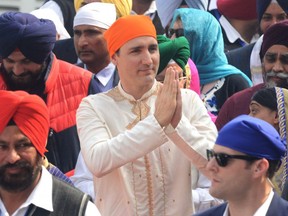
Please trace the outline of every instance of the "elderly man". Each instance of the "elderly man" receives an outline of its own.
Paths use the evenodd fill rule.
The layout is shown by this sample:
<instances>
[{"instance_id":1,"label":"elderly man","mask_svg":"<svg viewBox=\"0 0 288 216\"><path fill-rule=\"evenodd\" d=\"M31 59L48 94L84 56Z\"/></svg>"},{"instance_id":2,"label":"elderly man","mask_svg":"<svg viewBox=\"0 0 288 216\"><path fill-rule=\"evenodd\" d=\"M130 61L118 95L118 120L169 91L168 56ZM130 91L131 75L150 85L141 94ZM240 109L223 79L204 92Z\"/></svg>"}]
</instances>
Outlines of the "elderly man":
<instances>
[{"instance_id":1,"label":"elderly man","mask_svg":"<svg viewBox=\"0 0 288 216\"><path fill-rule=\"evenodd\" d=\"M288 59L287 55L288 49L288 20L286 20L273 25L269 28L264 35L263 40L260 56L262 60L262 70L264 83L249 88L237 93L232 96L224 103L218 116L215 123L219 131L227 122L228 122L237 116L243 114L249 114L249 106L252 95L258 90L262 88L268 87L272 87L276 86L288 89Z\"/></svg>"},{"instance_id":2,"label":"elderly man","mask_svg":"<svg viewBox=\"0 0 288 216\"><path fill-rule=\"evenodd\" d=\"M84 99L81 103L77 112L77 127L81 144L81 151L87 166L94 176L94 187L97 195L95 202L102 215L190 215L194 212L191 197L191 180L197 176L196 168L204 173L207 162L205 154L205 148L212 147L216 137L216 129L198 95L190 90L180 88L177 73L172 67L167 70L163 85L155 80L159 62L159 54L155 28L150 18L143 15L130 15L118 19L104 34L112 61L116 66L120 77L120 81L117 87L107 92L93 95Z\"/></svg>"},{"instance_id":3,"label":"elderly man","mask_svg":"<svg viewBox=\"0 0 288 216\"><path fill-rule=\"evenodd\" d=\"M95 205L90 201L88 196L77 189L59 180L53 176L42 166L43 162L42 159L46 150L46 146L49 129L49 112L46 105L41 98L36 95L31 95L23 91L13 91L0 90L0 188L0 215L11 215L15 216L32 215L93 215L100 215Z\"/></svg>"},{"instance_id":4,"label":"elderly man","mask_svg":"<svg viewBox=\"0 0 288 216\"><path fill-rule=\"evenodd\" d=\"M47 147L48 151L46 155L49 161L56 166L63 172L67 172L74 168L76 163L80 148L79 140L76 128L76 111L83 97L87 96L93 85L92 73L71 64L58 60L52 52L51 52L56 40L56 30L52 21L43 19L39 19L30 14L15 12L8 12L0 15L0 56L3 58L0 70L0 89L13 90L24 90L31 94L36 94L41 97L48 107L50 118L50 127Z\"/></svg>"},{"instance_id":5,"label":"elderly man","mask_svg":"<svg viewBox=\"0 0 288 216\"><path fill-rule=\"evenodd\" d=\"M207 216L211 215L216 216L243 216L258 215L275 216L286 216L288 209L288 202L279 197L273 190L271 180L281 164L281 160L284 156L286 151L285 141L282 141L278 133L274 127L267 122L247 115L243 115L236 118L223 127L220 131L213 150L207 150L207 157L210 160L207 167L212 177L212 184L210 190L211 195L226 200L226 203L210 209L205 212L198 214L198 216Z\"/></svg>"}]
</instances>

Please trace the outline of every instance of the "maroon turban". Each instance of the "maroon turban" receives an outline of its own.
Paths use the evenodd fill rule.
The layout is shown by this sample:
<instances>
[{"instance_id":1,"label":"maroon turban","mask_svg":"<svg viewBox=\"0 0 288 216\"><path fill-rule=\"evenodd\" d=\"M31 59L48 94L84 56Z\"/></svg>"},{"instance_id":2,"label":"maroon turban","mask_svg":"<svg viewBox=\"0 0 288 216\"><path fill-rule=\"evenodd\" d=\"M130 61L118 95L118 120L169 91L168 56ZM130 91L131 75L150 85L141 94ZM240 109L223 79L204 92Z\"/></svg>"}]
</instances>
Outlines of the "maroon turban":
<instances>
[{"instance_id":1,"label":"maroon turban","mask_svg":"<svg viewBox=\"0 0 288 216\"><path fill-rule=\"evenodd\" d=\"M39 153L43 156L46 151L46 145L48 136L49 126L49 116L47 107L43 100L39 96L35 95L31 95L26 92L22 91L10 91L0 90L0 131L1 133L12 119L24 135L28 137Z\"/></svg>"},{"instance_id":2,"label":"maroon turban","mask_svg":"<svg viewBox=\"0 0 288 216\"><path fill-rule=\"evenodd\" d=\"M288 47L288 20L284 20L284 21L277 23L268 28L263 37L263 41L260 53L261 60L262 59L269 48L274 45L283 45L287 47Z\"/></svg>"},{"instance_id":3,"label":"maroon turban","mask_svg":"<svg viewBox=\"0 0 288 216\"><path fill-rule=\"evenodd\" d=\"M217 0L217 7L219 12L223 15L228 18L240 20L250 20L257 19L256 0Z\"/></svg>"}]
</instances>

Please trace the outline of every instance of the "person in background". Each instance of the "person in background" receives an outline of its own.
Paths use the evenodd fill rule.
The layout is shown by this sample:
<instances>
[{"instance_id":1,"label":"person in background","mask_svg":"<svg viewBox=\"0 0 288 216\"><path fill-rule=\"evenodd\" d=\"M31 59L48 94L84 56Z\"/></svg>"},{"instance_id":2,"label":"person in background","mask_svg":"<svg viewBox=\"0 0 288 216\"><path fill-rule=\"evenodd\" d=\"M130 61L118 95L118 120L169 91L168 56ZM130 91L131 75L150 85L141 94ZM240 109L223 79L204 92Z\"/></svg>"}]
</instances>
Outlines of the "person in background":
<instances>
[{"instance_id":1,"label":"person in background","mask_svg":"<svg viewBox=\"0 0 288 216\"><path fill-rule=\"evenodd\" d=\"M288 20L284 20L271 26L265 33L263 37L263 41L260 54L260 58L262 59L262 72L264 83L262 83L237 93L229 98L223 105L215 123L219 131L226 123L239 115L249 113L249 106L251 98L255 92L262 88L269 87L279 87L288 89L288 61L287 57L288 47Z\"/></svg>"},{"instance_id":2,"label":"person in background","mask_svg":"<svg viewBox=\"0 0 288 216\"><path fill-rule=\"evenodd\" d=\"M192 178L196 177L199 171L205 175L205 169L207 161L203 154L206 148L212 146L216 137L216 129L198 95L189 89L180 89L177 73L172 67L167 70L164 83L159 83L155 79L159 64L159 54L155 28L150 18L144 15L132 15L119 18L104 34L112 62L116 65L120 79L118 86L110 91L89 96L83 100L77 111L77 124L78 132L81 142L81 151L88 169L92 172L96 197L95 202L102 216L125 215L190 215L195 212L192 197Z\"/></svg>"},{"instance_id":3,"label":"person in background","mask_svg":"<svg viewBox=\"0 0 288 216\"><path fill-rule=\"evenodd\" d=\"M288 18L288 1L284 0L257 0L257 12L258 20L259 32L261 36L256 42L248 45L241 48L236 49L226 53L227 58L229 63L233 65L245 73L252 81L254 86L263 82L262 75L262 68L260 56L260 51L263 40L263 35L270 26L274 24L284 20Z\"/></svg>"},{"instance_id":4,"label":"person in background","mask_svg":"<svg viewBox=\"0 0 288 216\"><path fill-rule=\"evenodd\" d=\"M46 156L49 162L53 164L65 173L73 169L76 163L80 148L79 140L76 128L76 111L83 97L87 96L94 81L92 78L92 73L76 66L57 59L52 52L56 39L56 28L52 21L44 19L38 19L32 14L16 12L7 12L0 15L0 56L4 59L0 69L0 89L5 90L23 90L31 94L35 94L41 97L48 107L50 118L50 128L49 132Z\"/></svg>"},{"instance_id":5,"label":"person in background","mask_svg":"<svg viewBox=\"0 0 288 216\"><path fill-rule=\"evenodd\" d=\"M73 64L77 64L81 62L78 58L78 57L75 50L73 37L65 40L57 41L53 50L53 52L57 57L57 58L68 62ZM117 17L125 16L130 14L132 7L132 0L120 0L122 1L116 0L74 0L74 5L77 12L81 6L94 2L111 3L115 5L116 9ZM109 14L105 14L105 17L109 17ZM73 27L73 22L72 25Z\"/></svg>"},{"instance_id":6,"label":"person in background","mask_svg":"<svg viewBox=\"0 0 288 216\"><path fill-rule=\"evenodd\" d=\"M224 51L227 52L240 47L244 47L249 44L255 42L259 36L258 32L258 28L256 8L256 0L211 0L209 7L209 12L217 19L221 26L224 42Z\"/></svg>"},{"instance_id":7,"label":"person in background","mask_svg":"<svg viewBox=\"0 0 288 216\"><path fill-rule=\"evenodd\" d=\"M190 45L190 57L193 61L198 69L200 80L200 86L201 97L208 111L217 116L219 111L226 100L235 93L251 86L251 80L239 70L233 66L228 64L227 59L224 53L224 49L222 33L220 26L216 19L208 12L191 8L180 8L175 11L170 27L171 31L173 28L175 36L177 31L182 30Z\"/></svg>"},{"instance_id":8,"label":"person in background","mask_svg":"<svg viewBox=\"0 0 288 216\"><path fill-rule=\"evenodd\" d=\"M42 215L68 215L70 216L87 215L101 216L95 205L89 200L89 196L83 193L79 190L59 180L48 172L43 165L43 159L46 148L47 138L49 131L49 111L43 100L36 95L31 95L23 91L13 91L0 90L0 187L0 214L18 216L29 215L33 216Z\"/></svg>"},{"instance_id":9,"label":"person in background","mask_svg":"<svg viewBox=\"0 0 288 216\"><path fill-rule=\"evenodd\" d=\"M214 196L226 200L226 203L217 206L196 215L203 216L209 215L218 216L228 215L233 216L243 215L248 216L252 215L281 216L287 215L288 207L288 202L281 198L273 191L273 187L271 180L281 165L281 161L286 152L286 141L283 141L274 127L266 121L246 115L241 115L231 121L220 130L213 150L207 149L207 155L209 162L207 167L212 177L212 184L209 191Z\"/></svg>"},{"instance_id":10,"label":"person in background","mask_svg":"<svg viewBox=\"0 0 288 216\"><path fill-rule=\"evenodd\" d=\"M249 107L250 111L249 115L254 117L259 118L271 124L279 133L281 138L287 142L287 129L288 109L287 111L288 105L288 90L283 88L274 87L272 88L267 88L261 89L254 94L251 99L251 102ZM284 192L284 185L287 180L287 174L288 170L287 163L287 153L282 161L282 165L275 175L275 177L272 182L274 183L275 190L280 194L287 200L288 196L287 192Z\"/></svg>"},{"instance_id":11,"label":"person in background","mask_svg":"<svg viewBox=\"0 0 288 216\"><path fill-rule=\"evenodd\" d=\"M73 36L73 20L76 13L75 9L74 8L74 4L73 0L45 0L44 4L39 8L42 9L50 9L54 11L58 16L61 22L64 26L67 31L72 38Z\"/></svg>"}]
</instances>

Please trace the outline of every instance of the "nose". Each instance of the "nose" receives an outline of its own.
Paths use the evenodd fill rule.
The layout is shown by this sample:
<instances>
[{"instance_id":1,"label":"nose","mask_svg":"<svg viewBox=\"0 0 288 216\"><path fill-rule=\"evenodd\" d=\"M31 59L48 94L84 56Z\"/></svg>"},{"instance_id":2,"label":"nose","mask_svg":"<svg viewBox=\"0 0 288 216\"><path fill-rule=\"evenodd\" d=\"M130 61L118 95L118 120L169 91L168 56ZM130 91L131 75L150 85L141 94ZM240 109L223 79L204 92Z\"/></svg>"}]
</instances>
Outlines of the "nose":
<instances>
[{"instance_id":1,"label":"nose","mask_svg":"<svg viewBox=\"0 0 288 216\"><path fill-rule=\"evenodd\" d=\"M210 172L216 172L218 168L218 165L215 158L211 158L209 162L208 160L207 166L207 170Z\"/></svg>"},{"instance_id":2,"label":"nose","mask_svg":"<svg viewBox=\"0 0 288 216\"><path fill-rule=\"evenodd\" d=\"M15 149L11 149L7 154L7 160L10 164L14 164L16 162L20 159L20 157L18 153Z\"/></svg>"},{"instance_id":3,"label":"nose","mask_svg":"<svg viewBox=\"0 0 288 216\"><path fill-rule=\"evenodd\" d=\"M13 66L13 73L17 76L21 75L24 71L24 68L22 64L18 62L16 62Z\"/></svg>"},{"instance_id":4,"label":"nose","mask_svg":"<svg viewBox=\"0 0 288 216\"><path fill-rule=\"evenodd\" d=\"M85 36L83 34L79 37L78 41L78 45L80 46L84 46L88 44Z\"/></svg>"},{"instance_id":5,"label":"nose","mask_svg":"<svg viewBox=\"0 0 288 216\"><path fill-rule=\"evenodd\" d=\"M283 72L284 70L284 68L280 60L278 58L277 60L273 66L272 70L275 72Z\"/></svg>"},{"instance_id":6,"label":"nose","mask_svg":"<svg viewBox=\"0 0 288 216\"><path fill-rule=\"evenodd\" d=\"M151 55L151 54L148 50L144 52L142 59L142 63L147 65L151 65L153 63Z\"/></svg>"}]
</instances>

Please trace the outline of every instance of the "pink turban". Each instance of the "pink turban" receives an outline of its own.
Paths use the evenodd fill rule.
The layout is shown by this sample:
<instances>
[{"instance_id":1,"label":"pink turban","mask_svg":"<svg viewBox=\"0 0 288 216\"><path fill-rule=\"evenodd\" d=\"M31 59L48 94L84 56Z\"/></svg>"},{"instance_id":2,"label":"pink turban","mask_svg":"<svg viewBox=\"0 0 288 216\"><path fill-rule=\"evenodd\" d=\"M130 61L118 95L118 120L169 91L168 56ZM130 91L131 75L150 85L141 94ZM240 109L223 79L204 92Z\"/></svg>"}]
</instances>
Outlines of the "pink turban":
<instances>
[{"instance_id":1,"label":"pink turban","mask_svg":"<svg viewBox=\"0 0 288 216\"><path fill-rule=\"evenodd\" d=\"M49 117L48 110L45 103L39 96L35 95L31 95L26 92L22 91L10 91L0 90L0 131L1 133L8 124L10 120L13 120L18 127L30 140L35 147L38 152L43 156L46 151L46 145L48 136L49 126Z\"/></svg>"}]
</instances>

